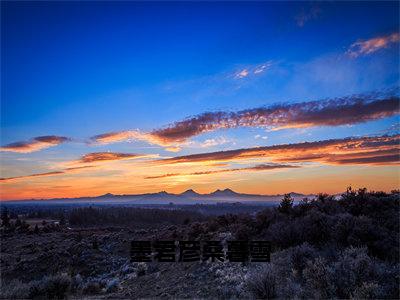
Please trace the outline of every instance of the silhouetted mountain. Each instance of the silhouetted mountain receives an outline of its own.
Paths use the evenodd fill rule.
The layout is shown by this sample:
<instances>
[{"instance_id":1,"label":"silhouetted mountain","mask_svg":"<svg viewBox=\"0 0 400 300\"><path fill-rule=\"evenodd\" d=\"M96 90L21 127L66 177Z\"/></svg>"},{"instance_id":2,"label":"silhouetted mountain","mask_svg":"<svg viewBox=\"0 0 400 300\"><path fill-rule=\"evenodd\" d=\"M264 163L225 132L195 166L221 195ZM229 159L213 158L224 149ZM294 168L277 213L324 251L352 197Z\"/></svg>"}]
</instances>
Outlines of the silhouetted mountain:
<instances>
[{"instance_id":1,"label":"silhouetted mountain","mask_svg":"<svg viewBox=\"0 0 400 300\"><path fill-rule=\"evenodd\" d=\"M184 192L179 195L183 196L199 196L200 194L196 192L192 189L189 189Z\"/></svg>"},{"instance_id":2,"label":"silhouetted mountain","mask_svg":"<svg viewBox=\"0 0 400 300\"><path fill-rule=\"evenodd\" d=\"M97 197L99 198L103 198L112 197L115 195L111 193L106 193L106 194L99 196Z\"/></svg>"},{"instance_id":3,"label":"silhouetted mountain","mask_svg":"<svg viewBox=\"0 0 400 300\"><path fill-rule=\"evenodd\" d=\"M162 191L156 193L115 195L111 193L93 197L66 198L46 199L41 199L19 200L22 203L30 202L47 204L58 203L89 203L105 205L110 204L138 204L142 205L149 204L167 204L171 203L176 204L184 204L188 205L199 204L233 203L240 202L244 204L266 204L277 203L282 199L283 195L266 195L246 194L238 193L228 188L222 190L218 189L212 193L206 194L200 194L191 189L189 189L180 194L174 194ZM297 201L314 195L304 195L299 193L291 192L291 196Z\"/></svg>"},{"instance_id":4,"label":"silhouetted mountain","mask_svg":"<svg viewBox=\"0 0 400 300\"><path fill-rule=\"evenodd\" d=\"M209 194L211 195L218 196L222 196L227 197L232 196L234 197L240 195L240 194L235 192L232 190L228 188L223 190L218 189L215 191Z\"/></svg>"}]
</instances>

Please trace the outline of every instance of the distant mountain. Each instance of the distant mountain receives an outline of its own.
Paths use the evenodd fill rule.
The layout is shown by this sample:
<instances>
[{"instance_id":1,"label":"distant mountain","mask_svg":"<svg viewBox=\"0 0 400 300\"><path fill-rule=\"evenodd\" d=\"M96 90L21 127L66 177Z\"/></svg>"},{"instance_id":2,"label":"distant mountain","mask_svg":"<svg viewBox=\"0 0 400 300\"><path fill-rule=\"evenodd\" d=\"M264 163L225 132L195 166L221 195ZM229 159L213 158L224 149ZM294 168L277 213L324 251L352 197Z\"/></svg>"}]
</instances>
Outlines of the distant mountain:
<instances>
[{"instance_id":1,"label":"distant mountain","mask_svg":"<svg viewBox=\"0 0 400 300\"><path fill-rule=\"evenodd\" d=\"M77 203L81 204L86 203L100 204L104 205L111 204L138 204L142 205L163 204L168 204L172 203L181 205L206 204L235 203L239 202L245 204L259 204L266 203L264 204L278 203L283 197L283 195L266 195L246 194L238 193L228 188L222 190L218 189L211 193L207 194L200 194L191 189L189 189L180 194L174 194L163 191L155 193L114 195L116 194L108 193L103 195L92 197L67 198L45 199L34 199L13 201L14 203L19 202L24 203L28 202L52 204L73 203ZM294 199L296 201L303 199L305 197L311 197L315 195L304 195L299 193L291 192L290 194Z\"/></svg>"},{"instance_id":2,"label":"distant mountain","mask_svg":"<svg viewBox=\"0 0 400 300\"><path fill-rule=\"evenodd\" d=\"M216 196L231 197L235 197L240 195L240 194L235 192L232 190L228 188L223 190L218 189L215 191L209 194L209 195Z\"/></svg>"},{"instance_id":3,"label":"distant mountain","mask_svg":"<svg viewBox=\"0 0 400 300\"><path fill-rule=\"evenodd\" d=\"M201 195L193 190L193 189L189 189L179 195L184 196L186 196L191 197L198 196Z\"/></svg>"},{"instance_id":4,"label":"distant mountain","mask_svg":"<svg viewBox=\"0 0 400 300\"><path fill-rule=\"evenodd\" d=\"M99 198L104 198L113 197L114 195L115 194L108 193L106 194L103 195L97 197Z\"/></svg>"}]
</instances>

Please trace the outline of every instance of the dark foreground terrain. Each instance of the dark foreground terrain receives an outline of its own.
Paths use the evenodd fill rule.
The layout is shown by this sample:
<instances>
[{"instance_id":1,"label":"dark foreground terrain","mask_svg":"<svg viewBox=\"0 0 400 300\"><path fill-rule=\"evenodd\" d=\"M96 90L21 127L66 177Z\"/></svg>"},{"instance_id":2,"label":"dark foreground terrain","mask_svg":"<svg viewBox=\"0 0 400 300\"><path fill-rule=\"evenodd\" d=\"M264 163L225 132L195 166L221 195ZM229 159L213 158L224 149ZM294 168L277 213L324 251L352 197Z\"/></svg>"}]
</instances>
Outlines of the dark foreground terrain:
<instances>
[{"instance_id":1,"label":"dark foreground terrain","mask_svg":"<svg viewBox=\"0 0 400 300\"><path fill-rule=\"evenodd\" d=\"M196 210L125 207L61 207L28 209L2 206L1 249L1 278L0 297L4 299L45 298L94 298L263 298L378 298L399 299L399 193L395 191L389 194L379 192L353 191L349 189L340 199L321 194L314 199L305 199L295 206L290 196L286 196L279 206L227 213L220 215L202 213ZM130 240L219 240L225 243L229 240L269 240L272 245L271 263L194 262L186 263L130 262Z\"/></svg>"}]
</instances>

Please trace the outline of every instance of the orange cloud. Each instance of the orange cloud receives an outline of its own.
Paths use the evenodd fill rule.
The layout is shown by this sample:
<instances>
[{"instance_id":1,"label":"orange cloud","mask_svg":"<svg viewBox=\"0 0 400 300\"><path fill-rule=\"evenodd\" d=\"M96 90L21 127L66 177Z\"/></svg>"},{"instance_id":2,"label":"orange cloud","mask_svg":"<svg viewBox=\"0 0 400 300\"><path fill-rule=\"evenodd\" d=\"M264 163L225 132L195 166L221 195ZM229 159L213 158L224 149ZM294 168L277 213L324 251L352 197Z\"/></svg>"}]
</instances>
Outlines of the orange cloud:
<instances>
[{"instance_id":1,"label":"orange cloud","mask_svg":"<svg viewBox=\"0 0 400 300\"><path fill-rule=\"evenodd\" d=\"M400 34L396 32L389 35L385 36L378 37L367 40L358 41L352 44L348 50L347 54L355 58L362 55L367 55L375 52L381 49L387 48L391 45L400 42Z\"/></svg>"},{"instance_id":2,"label":"orange cloud","mask_svg":"<svg viewBox=\"0 0 400 300\"><path fill-rule=\"evenodd\" d=\"M70 138L59 136L41 136L33 138L31 141L13 143L0 147L0 151L5 151L21 153L28 153L37 151L58 145L71 140Z\"/></svg>"},{"instance_id":3,"label":"orange cloud","mask_svg":"<svg viewBox=\"0 0 400 300\"><path fill-rule=\"evenodd\" d=\"M145 133L138 130L125 130L127 131L115 132L111 132L98 135L91 137L90 139L92 143L107 144L119 142L123 142L127 141L128 142L138 140L148 142L148 143L163 146L167 151L176 152L180 150L180 146L175 143L171 143L160 138L156 135L149 133Z\"/></svg>"},{"instance_id":4,"label":"orange cloud","mask_svg":"<svg viewBox=\"0 0 400 300\"><path fill-rule=\"evenodd\" d=\"M184 176L205 175L215 174L220 173L237 172L244 171L262 171L276 169L297 168L300 166L287 165L279 164L261 164L252 167L240 168L225 169L219 170L214 170L197 172L187 173L170 173L154 176L148 176L144 178L147 179L156 179L169 177Z\"/></svg>"},{"instance_id":5,"label":"orange cloud","mask_svg":"<svg viewBox=\"0 0 400 300\"><path fill-rule=\"evenodd\" d=\"M78 170L90 168L92 168L95 166L83 166L81 167L75 167L67 168L61 171L56 171L41 173L32 174L28 175L11 177L5 178L0 178L0 181L6 182L13 181L21 179L27 179L31 178L40 177L51 176L64 174L72 172Z\"/></svg>"},{"instance_id":6,"label":"orange cloud","mask_svg":"<svg viewBox=\"0 0 400 300\"><path fill-rule=\"evenodd\" d=\"M93 152L95 153L90 153L83 155L79 161L81 163L90 163L95 162L110 161L115 160L132 159L136 159L140 158L149 157L149 155L137 154L126 153L106 152Z\"/></svg>"},{"instance_id":7,"label":"orange cloud","mask_svg":"<svg viewBox=\"0 0 400 300\"><path fill-rule=\"evenodd\" d=\"M397 164L399 161L399 151L400 135L395 135L391 136L365 137L326 140L314 142L308 142L293 144L287 144L272 146L249 148L189 155L153 161L158 164L167 164L188 163L198 162L202 163L206 162L231 161L236 161L246 159L260 158L280 162L319 162L325 164Z\"/></svg>"},{"instance_id":8,"label":"orange cloud","mask_svg":"<svg viewBox=\"0 0 400 300\"><path fill-rule=\"evenodd\" d=\"M127 153L105 152L97 152L93 153L89 153L82 156L79 160L58 164L58 167L69 166L60 171L53 171L49 172L26 175L6 178L0 178L0 181L6 182L15 180L32 178L36 177L40 177L57 175L64 174L77 171L79 170L97 167L94 163L112 161L130 159L137 159L141 158L154 157L154 155L135 154ZM93 165L88 165L80 166L80 164L88 164L90 163Z\"/></svg>"}]
</instances>

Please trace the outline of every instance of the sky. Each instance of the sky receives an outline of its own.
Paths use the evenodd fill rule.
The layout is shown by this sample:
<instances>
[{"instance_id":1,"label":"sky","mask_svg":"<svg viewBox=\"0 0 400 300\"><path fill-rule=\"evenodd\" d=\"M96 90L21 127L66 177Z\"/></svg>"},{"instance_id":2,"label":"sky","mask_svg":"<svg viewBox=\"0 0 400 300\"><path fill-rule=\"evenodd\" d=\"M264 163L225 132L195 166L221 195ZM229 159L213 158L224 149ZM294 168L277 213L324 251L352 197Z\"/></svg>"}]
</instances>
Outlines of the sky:
<instances>
[{"instance_id":1,"label":"sky","mask_svg":"<svg viewBox=\"0 0 400 300\"><path fill-rule=\"evenodd\" d=\"M62 197L96 196L107 193L120 194L137 194L164 191L179 193L191 188L203 194L217 189L230 188L238 192L260 194L342 192L349 186L388 191L399 188L399 82L399 2L136 2L3 2L1 6L1 99L0 200L36 199Z\"/></svg>"}]
</instances>

